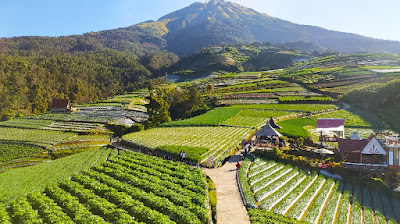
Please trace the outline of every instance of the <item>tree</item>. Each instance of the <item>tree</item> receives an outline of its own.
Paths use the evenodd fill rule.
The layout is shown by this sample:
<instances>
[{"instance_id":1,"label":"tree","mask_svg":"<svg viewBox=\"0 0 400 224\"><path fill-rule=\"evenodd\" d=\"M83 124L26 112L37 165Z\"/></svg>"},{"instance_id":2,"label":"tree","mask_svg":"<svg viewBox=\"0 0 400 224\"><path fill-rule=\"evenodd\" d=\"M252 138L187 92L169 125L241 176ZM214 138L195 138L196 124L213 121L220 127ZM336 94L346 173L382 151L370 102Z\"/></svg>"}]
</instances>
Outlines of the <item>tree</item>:
<instances>
[{"instance_id":1,"label":"tree","mask_svg":"<svg viewBox=\"0 0 400 224\"><path fill-rule=\"evenodd\" d=\"M149 121L147 126L150 127L155 127L159 126L163 123L171 121L169 110L169 104L164 100L160 97L158 97L155 93L151 93L148 97L150 103L146 105L149 117L148 121Z\"/></svg>"}]
</instances>

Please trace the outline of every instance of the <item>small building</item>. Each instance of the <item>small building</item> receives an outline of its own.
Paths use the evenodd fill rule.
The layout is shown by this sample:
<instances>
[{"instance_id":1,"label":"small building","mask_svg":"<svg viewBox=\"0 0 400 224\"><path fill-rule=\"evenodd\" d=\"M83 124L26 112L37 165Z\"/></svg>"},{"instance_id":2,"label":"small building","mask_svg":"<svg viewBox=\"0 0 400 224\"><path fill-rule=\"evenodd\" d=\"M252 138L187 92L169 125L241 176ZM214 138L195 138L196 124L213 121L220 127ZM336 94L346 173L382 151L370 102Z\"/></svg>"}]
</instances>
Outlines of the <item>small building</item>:
<instances>
[{"instance_id":1,"label":"small building","mask_svg":"<svg viewBox=\"0 0 400 224\"><path fill-rule=\"evenodd\" d=\"M324 118L322 119L317 119L317 128L316 130L321 133L321 138L328 133L333 133L338 136L342 136L340 137L344 138L344 127L345 119L329 118Z\"/></svg>"},{"instance_id":2,"label":"small building","mask_svg":"<svg viewBox=\"0 0 400 224\"><path fill-rule=\"evenodd\" d=\"M389 136L385 137L385 143L386 149L388 153L388 164L390 169L399 170L400 170L400 136Z\"/></svg>"},{"instance_id":3,"label":"small building","mask_svg":"<svg viewBox=\"0 0 400 224\"><path fill-rule=\"evenodd\" d=\"M348 139L336 138L339 146L339 151L343 159L347 159L348 162L355 163L372 164L376 164L387 165L387 152L381 144L373 134L367 139Z\"/></svg>"},{"instance_id":4,"label":"small building","mask_svg":"<svg viewBox=\"0 0 400 224\"><path fill-rule=\"evenodd\" d=\"M72 105L70 100L66 99L53 99L51 107L51 112L71 112L72 110Z\"/></svg>"}]
</instances>

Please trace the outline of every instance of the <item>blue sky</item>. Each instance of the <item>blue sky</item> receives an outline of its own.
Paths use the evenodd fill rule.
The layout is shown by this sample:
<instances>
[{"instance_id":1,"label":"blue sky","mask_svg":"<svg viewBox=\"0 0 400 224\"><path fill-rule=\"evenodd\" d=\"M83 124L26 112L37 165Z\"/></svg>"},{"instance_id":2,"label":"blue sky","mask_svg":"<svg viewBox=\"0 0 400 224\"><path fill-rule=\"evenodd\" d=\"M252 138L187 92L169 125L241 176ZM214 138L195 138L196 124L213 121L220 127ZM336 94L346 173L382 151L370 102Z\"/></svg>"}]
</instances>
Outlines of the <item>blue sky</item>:
<instances>
[{"instance_id":1,"label":"blue sky","mask_svg":"<svg viewBox=\"0 0 400 224\"><path fill-rule=\"evenodd\" d=\"M168 13L185 7L196 1L190 0L0 0L0 37L7 37L29 35L54 36L81 34L87 32L124 27L148 20L155 20ZM384 0L380 1L372 0L265 0L232 0L232 1L278 18L301 24L314 25L338 31L350 32L381 39L400 40L400 0Z\"/></svg>"}]
</instances>

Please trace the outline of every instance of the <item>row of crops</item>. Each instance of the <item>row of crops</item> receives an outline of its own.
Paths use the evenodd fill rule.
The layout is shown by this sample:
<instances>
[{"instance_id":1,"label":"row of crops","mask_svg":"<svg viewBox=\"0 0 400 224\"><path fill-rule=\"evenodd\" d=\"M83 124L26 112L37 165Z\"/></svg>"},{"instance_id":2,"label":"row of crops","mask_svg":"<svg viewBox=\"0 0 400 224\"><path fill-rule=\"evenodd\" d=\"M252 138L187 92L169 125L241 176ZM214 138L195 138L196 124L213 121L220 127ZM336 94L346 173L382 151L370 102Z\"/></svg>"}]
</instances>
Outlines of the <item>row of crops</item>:
<instances>
[{"instance_id":1,"label":"row of crops","mask_svg":"<svg viewBox=\"0 0 400 224\"><path fill-rule=\"evenodd\" d=\"M35 115L30 117L30 119L48 120L65 121L88 122L101 123L105 123L127 117L147 119L147 114L143 112L132 111L128 110L119 109L117 110L90 110L73 113L48 113Z\"/></svg>"},{"instance_id":2,"label":"row of crops","mask_svg":"<svg viewBox=\"0 0 400 224\"><path fill-rule=\"evenodd\" d=\"M104 125L96 123L92 123L72 122L55 122L46 126L41 128L41 129L46 130L61 131L65 131L81 133L91 133L95 132L99 133L103 133L107 132L105 128L104 129Z\"/></svg>"},{"instance_id":3,"label":"row of crops","mask_svg":"<svg viewBox=\"0 0 400 224\"><path fill-rule=\"evenodd\" d=\"M306 172L290 165L287 165L270 160L266 160L257 158L254 162L247 160L243 164L243 168L239 172L240 183L248 205L257 208L292 217L298 220L310 223L398 223L400 216L397 212L400 211L400 200L379 193L358 185L354 185L337 180L331 179L313 172Z\"/></svg>"},{"instance_id":4,"label":"row of crops","mask_svg":"<svg viewBox=\"0 0 400 224\"><path fill-rule=\"evenodd\" d=\"M199 147L208 149L209 150L200 155L193 155L189 152L187 152L187 157L200 163L204 163L209 157L213 157L216 163L226 158L239 143L243 138L247 138L252 129L248 128L226 127L218 126L220 127L176 127L156 128L134 133L128 134L122 137L124 140L135 144L141 146L154 149L158 147L169 146L178 146ZM175 154L179 154L178 150Z\"/></svg>"},{"instance_id":5,"label":"row of crops","mask_svg":"<svg viewBox=\"0 0 400 224\"><path fill-rule=\"evenodd\" d=\"M15 169L11 169L6 172L0 173L0 203L5 203L11 199L37 189L42 189L46 186L53 183L58 180L66 178L79 171L86 169L94 164L104 162L108 157L113 156L117 153L117 150L113 150L110 148L103 147L101 148L97 148L63 158L46 162L33 166Z\"/></svg>"},{"instance_id":6,"label":"row of crops","mask_svg":"<svg viewBox=\"0 0 400 224\"><path fill-rule=\"evenodd\" d=\"M275 119L288 116L297 116L301 115L301 112L290 111L282 110L268 110L250 109L246 109L227 107L222 108L218 108L211 110L204 114L188 119L170 122L162 125L165 127L188 126L214 126L223 125L230 126L249 127L253 128L262 126L270 117L276 118Z\"/></svg>"},{"instance_id":7,"label":"row of crops","mask_svg":"<svg viewBox=\"0 0 400 224\"><path fill-rule=\"evenodd\" d=\"M193 168L183 164L164 160L158 158L136 153L121 152L118 156L114 156L106 162L74 175L70 179L62 180L41 190L36 191L12 201L5 207L0 207L0 220L4 222L23 223L209 223L210 217L206 192L206 181L200 169Z\"/></svg>"}]
</instances>

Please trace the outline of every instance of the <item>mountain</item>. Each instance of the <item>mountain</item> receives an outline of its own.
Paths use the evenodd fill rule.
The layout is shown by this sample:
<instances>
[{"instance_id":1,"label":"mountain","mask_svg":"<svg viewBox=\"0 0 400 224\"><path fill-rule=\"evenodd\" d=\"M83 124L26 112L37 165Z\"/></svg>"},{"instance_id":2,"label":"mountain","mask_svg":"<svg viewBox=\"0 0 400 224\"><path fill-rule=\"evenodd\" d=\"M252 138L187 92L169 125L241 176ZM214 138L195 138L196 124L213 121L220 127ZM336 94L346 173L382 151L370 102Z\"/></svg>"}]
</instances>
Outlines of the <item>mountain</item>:
<instances>
[{"instance_id":1,"label":"mountain","mask_svg":"<svg viewBox=\"0 0 400 224\"><path fill-rule=\"evenodd\" d=\"M202 47L218 46L241 43L264 42L280 43L289 42L311 42L320 47L345 53L370 52L380 53L385 52L400 54L400 42L375 39L353 34L333 31L314 26L296 24L261 13L254 10L228 1L218 0L213 0L203 3L194 3L187 7L164 16L156 21L149 21L123 28L87 33L79 35L52 38L50 37L21 37L0 39L0 52L6 52L16 50L29 50L45 52L61 51L76 52L98 51L99 49L110 48L115 50L132 52L140 58L150 53L162 50L167 50L181 56L189 55Z\"/></svg>"},{"instance_id":2,"label":"mountain","mask_svg":"<svg viewBox=\"0 0 400 224\"><path fill-rule=\"evenodd\" d=\"M347 53L354 53L362 51L400 53L400 42L394 41L379 40L354 34L333 31L313 26L295 24L290 22L267 15L231 2L216 0L203 3L195 3L185 8L169 14L161 18L157 22L149 23L153 26L163 27L164 30L169 30L163 36L167 43L167 49L179 55L184 55L202 47L232 43L269 42L275 43L280 42L312 42L322 47Z\"/></svg>"}]
</instances>

